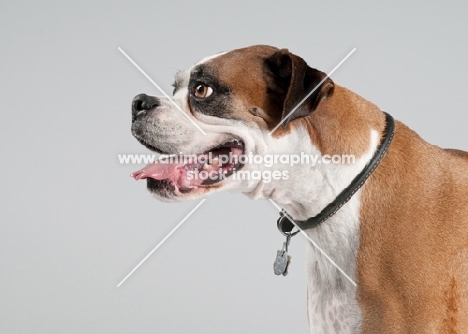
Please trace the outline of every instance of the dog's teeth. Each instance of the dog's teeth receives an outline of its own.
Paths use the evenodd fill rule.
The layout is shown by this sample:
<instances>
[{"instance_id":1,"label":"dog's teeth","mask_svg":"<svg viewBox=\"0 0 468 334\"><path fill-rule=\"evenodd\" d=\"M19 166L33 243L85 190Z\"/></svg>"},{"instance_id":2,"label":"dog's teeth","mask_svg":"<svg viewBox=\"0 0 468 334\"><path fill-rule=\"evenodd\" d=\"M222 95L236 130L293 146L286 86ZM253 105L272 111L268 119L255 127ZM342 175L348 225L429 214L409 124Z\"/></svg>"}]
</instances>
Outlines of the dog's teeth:
<instances>
[{"instance_id":1,"label":"dog's teeth","mask_svg":"<svg viewBox=\"0 0 468 334\"><path fill-rule=\"evenodd\" d=\"M214 157L211 161L211 164L218 164L219 163L219 159L217 156L215 159Z\"/></svg>"},{"instance_id":2,"label":"dog's teeth","mask_svg":"<svg viewBox=\"0 0 468 334\"><path fill-rule=\"evenodd\" d=\"M207 169L209 166L206 162L203 167L205 169Z\"/></svg>"}]
</instances>

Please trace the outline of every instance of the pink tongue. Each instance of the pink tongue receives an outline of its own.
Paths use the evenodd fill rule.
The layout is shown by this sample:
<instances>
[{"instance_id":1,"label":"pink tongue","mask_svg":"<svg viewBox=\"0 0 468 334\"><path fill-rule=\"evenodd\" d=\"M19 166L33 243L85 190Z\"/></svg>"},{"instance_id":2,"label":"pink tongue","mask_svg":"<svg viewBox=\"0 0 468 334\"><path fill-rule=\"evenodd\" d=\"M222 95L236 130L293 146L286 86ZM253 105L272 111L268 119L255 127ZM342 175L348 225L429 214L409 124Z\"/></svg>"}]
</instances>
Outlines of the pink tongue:
<instances>
[{"instance_id":1,"label":"pink tongue","mask_svg":"<svg viewBox=\"0 0 468 334\"><path fill-rule=\"evenodd\" d=\"M158 180L170 179L175 180L179 179L181 173L185 174L185 170L180 168L185 165L181 163L172 163L174 164L166 163L154 163L148 165L145 167L131 174L131 175L135 180L139 180L148 178L152 178Z\"/></svg>"}]
</instances>

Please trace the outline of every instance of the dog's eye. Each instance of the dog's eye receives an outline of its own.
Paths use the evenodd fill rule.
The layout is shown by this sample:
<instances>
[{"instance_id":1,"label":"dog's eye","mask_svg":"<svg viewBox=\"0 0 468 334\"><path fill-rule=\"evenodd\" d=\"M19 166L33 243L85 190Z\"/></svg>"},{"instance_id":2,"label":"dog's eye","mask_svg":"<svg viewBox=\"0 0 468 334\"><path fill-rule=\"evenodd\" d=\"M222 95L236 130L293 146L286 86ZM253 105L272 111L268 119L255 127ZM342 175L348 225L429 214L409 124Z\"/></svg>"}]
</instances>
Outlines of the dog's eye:
<instances>
[{"instance_id":1,"label":"dog's eye","mask_svg":"<svg viewBox=\"0 0 468 334\"><path fill-rule=\"evenodd\" d=\"M210 87L204 84L198 84L194 89L193 95L197 98L202 99L209 97L213 92L213 89Z\"/></svg>"}]
</instances>

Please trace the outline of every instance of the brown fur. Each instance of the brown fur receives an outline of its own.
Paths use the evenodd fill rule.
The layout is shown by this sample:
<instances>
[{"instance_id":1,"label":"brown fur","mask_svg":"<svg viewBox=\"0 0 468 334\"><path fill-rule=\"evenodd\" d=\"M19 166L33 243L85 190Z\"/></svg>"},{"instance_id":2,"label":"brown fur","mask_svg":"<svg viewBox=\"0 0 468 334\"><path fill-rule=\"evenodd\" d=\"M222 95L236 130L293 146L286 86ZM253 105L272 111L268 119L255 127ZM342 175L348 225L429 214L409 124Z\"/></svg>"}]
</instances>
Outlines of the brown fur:
<instances>
[{"instance_id":1,"label":"brown fur","mask_svg":"<svg viewBox=\"0 0 468 334\"><path fill-rule=\"evenodd\" d=\"M320 104L317 110L309 116L300 120L306 124L313 142L319 149L322 154L352 154L358 157L365 153L369 148L369 134L371 129L375 129L381 133L383 132L385 120L384 114L379 112L378 107L367 101L343 87L335 85L335 91L331 99Z\"/></svg>"},{"instance_id":2,"label":"brown fur","mask_svg":"<svg viewBox=\"0 0 468 334\"><path fill-rule=\"evenodd\" d=\"M276 100L268 93L269 87L268 80L268 76L265 72L265 60L280 49L269 46L259 45L232 51L217 58L210 60L210 65L218 80L222 83L237 83L234 85L229 85L232 96L232 100L237 104L235 110L242 113L237 116L242 118L245 122L255 122L261 129L271 130L280 122L284 111L280 101ZM282 136L290 132L293 127L284 128L281 126L273 134L275 137ZM293 57L300 59L296 56Z\"/></svg>"},{"instance_id":3,"label":"brown fur","mask_svg":"<svg viewBox=\"0 0 468 334\"><path fill-rule=\"evenodd\" d=\"M468 153L461 151L446 151L425 142L417 134L401 123L397 122L394 140L387 155L364 188L362 197L360 247L357 261L358 297L363 313L362 333L468 333L468 301L467 297L468 281L468 257L465 250L468 244ZM308 127L313 142L318 144L323 154L354 154L358 156L365 152L369 144L368 132L372 128L383 134L384 117L377 107L345 89L337 86L334 97L310 116L302 120Z\"/></svg>"},{"instance_id":4,"label":"brown fur","mask_svg":"<svg viewBox=\"0 0 468 334\"><path fill-rule=\"evenodd\" d=\"M468 333L468 153L456 150L444 150L427 143L402 123L397 122L394 139L387 155L363 188L361 213L360 244L357 261L358 299L363 312L362 333ZM375 105L344 88L336 86L334 96L310 116L302 120L308 127L313 142L319 146L322 153L335 154L363 154L370 142L367 136L371 128L383 133L385 118Z\"/></svg>"},{"instance_id":5,"label":"brown fur","mask_svg":"<svg viewBox=\"0 0 468 334\"><path fill-rule=\"evenodd\" d=\"M444 150L427 143L402 123L397 122L394 139L387 155L363 188L361 213L360 244L357 261L358 299L363 312L362 333L468 333L468 152L456 150ZM358 156L365 152L369 144L368 132L373 128L383 134L384 116L375 105L344 88L336 86L334 96L310 116L300 121L308 127L312 140L320 149L323 154L354 154Z\"/></svg>"},{"instance_id":6,"label":"brown fur","mask_svg":"<svg viewBox=\"0 0 468 334\"><path fill-rule=\"evenodd\" d=\"M264 75L264 59L278 50L277 48L266 46L256 46L232 51L220 57L210 60L210 63L216 76L221 83L229 83L236 82L235 86L230 85L232 100L237 102L236 111L242 112L241 117L248 121L253 121L259 124L260 128L271 129L278 123L281 112L280 107L271 100L266 93L267 91L267 86ZM252 115L251 111L254 106L258 111L256 116Z\"/></svg>"},{"instance_id":7,"label":"brown fur","mask_svg":"<svg viewBox=\"0 0 468 334\"><path fill-rule=\"evenodd\" d=\"M361 242L357 260L358 264L358 298L363 311L363 333L468 333L468 309L460 291L466 291L468 284L467 268L459 269L461 253L468 244L468 160L426 143L415 133L399 121L396 126L395 138L387 155L363 189L361 216Z\"/></svg>"},{"instance_id":8,"label":"brown fur","mask_svg":"<svg viewBox=\"0 0 468 334\"><path fill-rule=\"evenodd\" d=\"M465 158L468 158L468 152L463 151L455 149L445 149L448 153L453 154L453 155Z\"/></svg>"}]
</instances>

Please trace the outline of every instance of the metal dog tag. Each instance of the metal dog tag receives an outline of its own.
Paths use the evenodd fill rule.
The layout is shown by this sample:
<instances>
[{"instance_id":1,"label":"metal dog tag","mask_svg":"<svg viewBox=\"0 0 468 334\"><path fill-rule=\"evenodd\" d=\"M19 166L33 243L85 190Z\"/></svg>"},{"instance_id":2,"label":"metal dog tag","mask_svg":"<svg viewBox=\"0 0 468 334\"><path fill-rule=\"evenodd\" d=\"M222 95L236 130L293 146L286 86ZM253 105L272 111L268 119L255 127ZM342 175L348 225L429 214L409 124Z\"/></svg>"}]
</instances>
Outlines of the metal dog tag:
<instances>
[{"instance_id":1,"label":"metal dog tag","mask_svg":"<svg viewBox=\"0 0 468 334\"><path fill-rule=\"evenodd\" d=\"M291 260L291 256L287 254L288 247L290 240L291 236L289 235L288 234L287 239L283 244L283 248L282 249L277 251L277 255L274 264L274 274L277 275L281 275L286 276L288 273L288 268Z\"/></svg>"}]
</instances>

